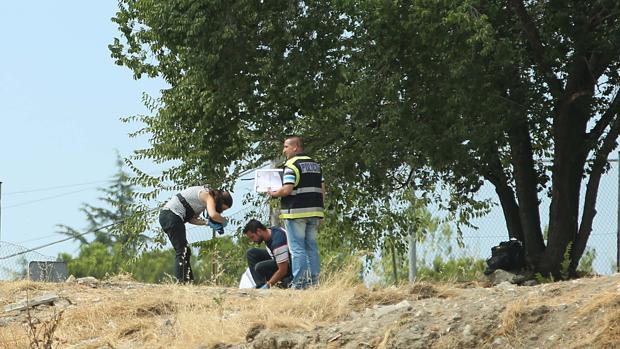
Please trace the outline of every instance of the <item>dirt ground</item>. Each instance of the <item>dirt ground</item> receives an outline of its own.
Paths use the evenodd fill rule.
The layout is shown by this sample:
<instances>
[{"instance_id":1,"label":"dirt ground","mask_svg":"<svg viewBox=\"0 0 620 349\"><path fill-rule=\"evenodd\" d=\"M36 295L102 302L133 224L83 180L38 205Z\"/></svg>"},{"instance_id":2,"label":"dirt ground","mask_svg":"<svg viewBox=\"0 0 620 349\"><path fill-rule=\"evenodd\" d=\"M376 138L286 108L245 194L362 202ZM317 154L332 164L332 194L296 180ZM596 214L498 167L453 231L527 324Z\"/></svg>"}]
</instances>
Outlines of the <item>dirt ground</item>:
<instances>
[{"instance_id":1,"label":"dirt ground","mask_svg":"<svg viewBox=\"0 0 620 349\"><path fill-rule=\"evenodd\" d=\"M152 285L121 279L104 281L80 279L63 283L0 282L0 348L81 348L253 348L257 349L292 348L620 348L620 274L610 276L589 278L530 286L519 286L505 282L492 287L484 284L455 285L420 283L399 288L368 289L360 285L342 284L326 285L314 290L301 291L283 290L245 290L198 286ZM10 310L27 298L31 300L46 297L54 301L20 310Z\"/></svg>"}]
</instances>

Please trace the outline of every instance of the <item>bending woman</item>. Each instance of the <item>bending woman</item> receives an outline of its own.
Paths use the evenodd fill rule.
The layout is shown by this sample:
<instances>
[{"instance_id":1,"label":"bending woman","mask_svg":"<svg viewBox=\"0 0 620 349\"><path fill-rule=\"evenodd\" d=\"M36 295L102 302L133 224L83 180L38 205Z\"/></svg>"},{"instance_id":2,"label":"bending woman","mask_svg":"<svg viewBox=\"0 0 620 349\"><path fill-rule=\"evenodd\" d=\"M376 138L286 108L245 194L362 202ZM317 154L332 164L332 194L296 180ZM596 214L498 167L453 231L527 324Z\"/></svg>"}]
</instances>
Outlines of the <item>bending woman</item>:
<instances>
[{"instance_id":1,"label":"bending woman","mask_svg":"<svg viewBox=\"0 0 620 349\"><path fill-rule=\"evenodd\" d=\"M193 281L193 275L190 263L191 250L187 240L185 224L188 222L195 225L214 225L221 224L223 228L227 224L227 219L220 214L232 206L233 202L231 195L228 191L210 189L205 186L193 186L182 191L171 198L164 206L160 212L159 219L160 224L170 240L175 250L175 265L174 269L176 278L179 283L185 283ZM209 220L204 220L198 217L205 209Z\"/></svg>"}]
</instances>

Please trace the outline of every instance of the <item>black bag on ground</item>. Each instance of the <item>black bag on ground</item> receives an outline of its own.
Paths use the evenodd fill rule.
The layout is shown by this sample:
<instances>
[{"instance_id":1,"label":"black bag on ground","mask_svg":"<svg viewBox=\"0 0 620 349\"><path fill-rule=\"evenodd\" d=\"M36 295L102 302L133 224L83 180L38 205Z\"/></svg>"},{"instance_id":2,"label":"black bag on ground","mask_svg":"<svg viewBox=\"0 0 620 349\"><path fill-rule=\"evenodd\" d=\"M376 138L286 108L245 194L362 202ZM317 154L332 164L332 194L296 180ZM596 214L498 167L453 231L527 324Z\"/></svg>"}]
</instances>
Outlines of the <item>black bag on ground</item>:
<instances>
[{"instance_id":1,"label":"black bag on ground","mask_svg":"<svg viewBox=\"0 0 620 349\"><path fill-rule=\"evenodd\" d=\"M511 240L502 242L498 245L491 248L492 256L486 260L488 266L484 274L491 274L495 269L512 270L517 270L522 269L525 265L524 251L522 242L516 239L511 239Z\"/></svg>"}]
</instances>

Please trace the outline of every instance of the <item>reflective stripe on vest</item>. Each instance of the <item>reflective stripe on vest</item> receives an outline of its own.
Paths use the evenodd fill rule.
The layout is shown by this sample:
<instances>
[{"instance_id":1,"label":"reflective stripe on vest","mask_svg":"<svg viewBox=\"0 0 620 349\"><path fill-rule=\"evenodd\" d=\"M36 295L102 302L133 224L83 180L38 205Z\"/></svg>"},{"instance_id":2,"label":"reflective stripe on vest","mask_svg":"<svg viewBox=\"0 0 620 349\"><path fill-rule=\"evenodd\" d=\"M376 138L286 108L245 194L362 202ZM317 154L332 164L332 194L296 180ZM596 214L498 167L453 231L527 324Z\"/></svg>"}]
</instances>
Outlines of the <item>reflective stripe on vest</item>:
<instances>
[{"instance_id":1,"label":"reflective stripe on vest","mask_svg":"<svg viewBox=\"0 0 620 349\"><path fill-rule=\"evenodd\" d=\"M299 183L301 177L300 174L299 169L293 164L298 160L311 160L311 158L307 156L296 156L286 161L285 166L291 169L295 172L295 181L294 186L296 187Z\"/></svg>"},{"instance_id":2,"label":"reflective stripe on vest","mask_svg":"<svg viewBox=\"0 0 620 349\"><path fill-rule=\"evenodd\" d=\"M305 187L303 188L295 189L292 191L290 195L293 195L307 193L321 193L322 195L323 191L322 188L309 187Z\"/></svg>"},{"instance_id":3,"label":"reflective stripe on vest","mask_svg":"<svg viewBox=\"0 0 620 349\"><path fill-rule=\"evenodd\" d=\"M281 219L291 219L300 218L313 217L317 217L324 218L323 207L310 207L308 208L301 208L282 210L280 216Z\"/></svg>"}]
</instances>

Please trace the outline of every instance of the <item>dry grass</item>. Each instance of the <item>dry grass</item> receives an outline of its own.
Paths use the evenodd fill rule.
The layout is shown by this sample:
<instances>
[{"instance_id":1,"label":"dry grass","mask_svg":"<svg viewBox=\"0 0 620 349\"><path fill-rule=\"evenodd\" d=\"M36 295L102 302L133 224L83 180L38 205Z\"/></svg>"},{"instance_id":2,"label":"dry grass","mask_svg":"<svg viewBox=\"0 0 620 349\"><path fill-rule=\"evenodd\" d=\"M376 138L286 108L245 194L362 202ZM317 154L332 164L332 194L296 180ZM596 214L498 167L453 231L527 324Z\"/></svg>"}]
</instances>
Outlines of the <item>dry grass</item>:
<instances>
[{"instance_id":1,"label":"dry grass","mask_svg":"<svg viewBox=\"0 0 620 349\"><path fill-rule=\"evenodd\" d=\"M594 330L591 335L574 343L572 348L589 348L593 347L600 348L617 348L618 344L618 338L620 338L620 295L616 292L607 292L594 297L584 304L577 310L576 315L582 318L586 318L593 319L589 326Z\"/></svg>"},{"instance_id":2,"label":"dry grass","mask_svg":"<svg viewBox=\"0 0 620 349\"><path fill-rule=\"evenodd\" d=\"M501 327L496 331L495 336L514 336L517 330L519 322L523 315L527 312L528 306L527 300L517 300L507 306L505 310L502 314L500 319L501 323Z\"/></svg>"},{"instance_id":3,"label":"dry grass","mask_svg":"<svg viewBox=\"0 0 620 349\"><path fill-rule=\"evenodd\" d=\"M22 299L28 291L35 297L37 293L54 292L71 301L63 315L62 321L55 334L63 347L73 348L122 347L135 342L150 348L179 348L209 346L219 343L244 343L247 332L258 326L270 329L310 329L327 324L347 316L353 310L360 310L373 304L393 304L411 296L412 291L405 288L392 288L372 291L359 284L353 268L336 277L325 280L319 288L302 291L273 289L266 292L259 290L242 290L200 286L154 285L142 285L120 278L110 279L105 287L92 288L88 286L72 284L50 284L27 282L14 282L0 285L0 294L7 304ZM29 348L26 328L17 321L13 321L0 332L0 348ZM34 318L44 316L45 310L33 309Z\"/></svg>"}]
</instances>

